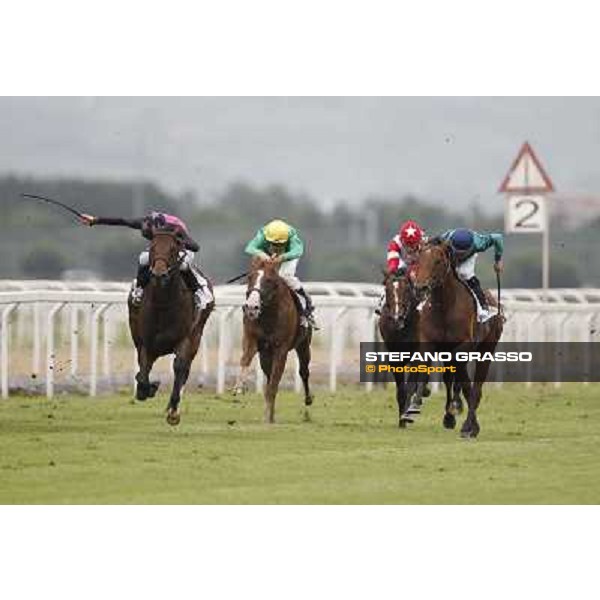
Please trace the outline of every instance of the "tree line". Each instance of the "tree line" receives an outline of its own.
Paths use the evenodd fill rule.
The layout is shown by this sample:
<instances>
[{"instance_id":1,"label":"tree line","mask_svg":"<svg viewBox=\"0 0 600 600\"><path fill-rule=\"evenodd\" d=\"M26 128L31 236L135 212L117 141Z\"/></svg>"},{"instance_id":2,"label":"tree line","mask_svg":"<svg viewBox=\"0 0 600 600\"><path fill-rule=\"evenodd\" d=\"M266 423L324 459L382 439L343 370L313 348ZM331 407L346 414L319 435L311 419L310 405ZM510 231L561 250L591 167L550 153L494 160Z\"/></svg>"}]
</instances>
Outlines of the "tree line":
<instances>
[{"instance_id":1,"label":"tree line","mask_svg":"<svg viewBox=\"0 0 600 600\"><path fill-rule=\"evenodd\" d=\"M306 243L307 253L300 267L300 276L307 280L380 281L388 241L396 232L400 221L409 218L418 220L430 234L461 226L484 231L503 231L502 215L488 216L475 204L463 210L448 209L427 199L411 196L395 197L373 196L353 205L341 202L326 209L314 198L277 185L260 188L243 182L232 183L212 202L202 202L191 193L174 194L149 181L100 181L77 179L47 179L6 176L0 179L0 195L3 211L3 234L0 239L0 278L60 278L69 270L85 270L106 279L128 280L134 276L138 254L146 245L139 232L115 227L83 227L67 214L52 207L21 198L22 191L46 195L74 205L81 211L94 215L132 217L154 210L172 212L184 218L201 247L198 263L217 284L247 269L247 258L243 251L245 244L264 223L274 218L282 218L297 227ZM594 257L600 246L597 221L574 231L564 231L559 223L553 223L551 285L555 287L576 287L582 285L598 285L600 267ZM539 287L541 283L541 252L537 236L508 236L506 244L506 269L503 282L506 287ZM490 256L483 256L478 270L485 285L494 285Z\"/></svg>"}]
</instances>

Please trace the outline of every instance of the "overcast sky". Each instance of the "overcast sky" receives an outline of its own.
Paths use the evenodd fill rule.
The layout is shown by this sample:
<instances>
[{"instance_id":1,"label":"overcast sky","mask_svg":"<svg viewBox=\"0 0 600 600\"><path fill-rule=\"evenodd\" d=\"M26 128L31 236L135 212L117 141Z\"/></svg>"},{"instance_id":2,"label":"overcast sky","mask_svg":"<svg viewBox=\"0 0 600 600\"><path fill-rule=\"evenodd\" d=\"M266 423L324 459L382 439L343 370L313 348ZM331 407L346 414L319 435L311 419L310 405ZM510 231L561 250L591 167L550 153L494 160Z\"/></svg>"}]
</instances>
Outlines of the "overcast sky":
<instances>
[{"instance_id":1,"label":"overcast sky","mask_svg":"<svg viewBox=\"0 0 600 600\"><path fill-rule=\"evenodd\" d=\"M342 199L356 202L370 194L413 193L447 204L465 204L476 198L500 210L501 202L495 191L523 141L530 140L560 193L600 192L600 101L596 98L148 98L85 98L0 98L0 171L30 174L114 178L138 176L150 177L173 192L193 187L202 198L210 198L232 180L241 180L260 185L279 182L327 203Z\"/></svg>"}]
</instances>

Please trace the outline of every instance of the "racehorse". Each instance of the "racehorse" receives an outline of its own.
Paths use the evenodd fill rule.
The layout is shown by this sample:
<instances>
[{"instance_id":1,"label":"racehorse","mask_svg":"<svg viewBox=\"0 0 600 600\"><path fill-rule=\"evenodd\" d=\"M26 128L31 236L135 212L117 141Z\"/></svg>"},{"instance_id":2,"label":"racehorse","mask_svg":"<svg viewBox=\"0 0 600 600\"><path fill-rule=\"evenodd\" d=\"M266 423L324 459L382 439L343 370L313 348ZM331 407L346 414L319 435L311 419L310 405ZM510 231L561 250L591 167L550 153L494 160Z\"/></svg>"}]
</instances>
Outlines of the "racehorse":
<instances>
[{"instance_id":1,"label":"racehorse","mask_svg":"<svg viewBox=\"0 0 600 600\"><path fill-rule=\"evenodd\" d=\"M385 302L382 308L378 323L381 336L388 350L392 351L395 344L412 343L417 342L419 314L416 310L417 302L411 282L408 275L386 274L384 278ZM413 422L412 416L407 413L409 400L415 387L410 383L413 379L407 374L401 372L393 371L396 388L396 397L399 413L399 427L404 428L407 423Z\"/></svg>"},{"instance_id":2,"label":"racehorse","mask_svg":"<svg viewBox=\"0 0 600 600\"><path fill-rule=\"evenodd\" d=\"M294 349L299 359L299 373L303 383L305 407L311 406L313 399L309 385L309 366L311 358L312 327L301 326L299 310L291 290L285 281L278 273L278 265L268 259L257 257L252 259L247 286L246 299L243 309L243 348L240 374L234 388L234 393L239 393L243 391L249 367L253 357L258 352L262 369L266 377L266 384L264 389L265 405L265 422L274 423L275 400L279 384L285 368L288 353Z\"/></svg>"},{"instance_id":3,"label":"racehorse","mask_svg":"<svg viewBox=\"0 0 600 600\"><path fill-rule=\"evenodd\" d=\"M475 300L465 284L460 281L455 271L455 258L451 246L446 242L435 241L427 244L421 252L415 279L415 286L418 296L428 298L421 311L419 331L419 343L440 347L446 350L455 349L463 344L474 344L476 350L482 349L487 352L493 352L502 334L504 320L499 306L498 314L489 319L486 323L478 324ZM473 385L469 380L466 364L458 362L453 363L457 370L453 380L460 385L468 403L468 413L461 429L461 436L465 438L475 438L480 430L476 414L491 361L481 361L476 364ZM448 392L443 426L450 428L455 427L455 419L450 396L450 378L444 377ZM488 293L490 305L496 305L495 300Z\"/></svg>"},{"instance_id":4,"label":"racehorse","mask_svg":"<svg viewBox=\"0 0 600 600\"><path fill-rule=\"evenodd\" d=\"M137 351L139 370L136 376L136 398L141 401L155 395L159 384L149 379L152 366L159 356L175 354L173 365L174 381L166 416L169 425L178 425L180 420L179 406L182 388L188 379L191 364L197 352L206 322L214 307L214 302L201 311L195 309L192 292L186 286L179 272L184 253L183 244L174 232L163 231L154 233L150 248L149 257L150 276L140 306L135 306L130 296L128 303L130 331Z\"/></svg>"}]
</instances>

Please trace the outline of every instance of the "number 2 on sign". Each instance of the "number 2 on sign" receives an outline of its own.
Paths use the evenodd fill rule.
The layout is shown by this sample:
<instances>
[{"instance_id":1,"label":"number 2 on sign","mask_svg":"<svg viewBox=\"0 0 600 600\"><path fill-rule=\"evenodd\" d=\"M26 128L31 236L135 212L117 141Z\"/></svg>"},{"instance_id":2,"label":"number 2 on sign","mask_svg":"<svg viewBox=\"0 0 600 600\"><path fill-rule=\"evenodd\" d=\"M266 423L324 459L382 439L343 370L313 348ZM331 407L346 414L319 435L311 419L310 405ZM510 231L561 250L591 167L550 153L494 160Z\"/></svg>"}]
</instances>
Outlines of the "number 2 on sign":
<instances>
[{"instance_id":1,"label":"number 2 on sign","mask_svg":"<svg viewBox=\"0 0 600 600\"><path fill-rule=\"evenodd\" d=\"M505 222L507 233L536 233L543 232L546 227L546 210L545 199L541 196L512 196L507 199L507 206Z\"/></svg>"}]
</instances>

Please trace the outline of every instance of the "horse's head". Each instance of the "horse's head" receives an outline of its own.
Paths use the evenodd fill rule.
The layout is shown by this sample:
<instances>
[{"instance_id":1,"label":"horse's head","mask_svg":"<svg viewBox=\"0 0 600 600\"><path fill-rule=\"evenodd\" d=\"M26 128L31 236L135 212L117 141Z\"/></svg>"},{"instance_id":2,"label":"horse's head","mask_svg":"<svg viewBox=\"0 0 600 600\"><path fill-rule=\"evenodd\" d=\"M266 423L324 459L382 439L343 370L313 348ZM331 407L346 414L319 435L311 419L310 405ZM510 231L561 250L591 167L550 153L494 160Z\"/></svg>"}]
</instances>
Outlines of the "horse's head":
<instances>
[{"instance_id":1,"label":"horse's head","mask_svg":"<svg viewBox=\"0 0 600 600\"><path fill-rule=\"evenodd\" d=\"M425 245L419 256L419 260L414 281L415 289L419 298L421 298L427 293L436 288L441 287L448 276L452 271L454 260L452 249L449 243L442 241L432 241Z\"/></svg>"},{"instance_id":2,"label":"horse's head","mask_svg":"<svg viewBox=\"0 0 600 600\"><path fill-rule=\"evenodd\" d=\"M411 312L416 304L414 291L410 278L405 274L400 275L396 274L387 274L384 279L385 297L385 310L391 319L397 329L403 329L406 325L410 316Z\"/></svg>"},{"instance_id":3,"label":"horse's head","mask_svg":"<svg viewBox=\"0 0 600 600\"><path fill-rule=\"evenodd\" d=\"M251 262L246 295L246 299L243 309L246 316L253 320L256 320L265 306L271 305L275 296L279 279L278 272L278 265L266 258L254 257Z\"/></svg>"},{"instance_id":4,"label":"horse's head","mask_svg":"<svg viewBox=\"0 0 600 600\"><path fill-rule=\"evenodd\" d=\"M182 257L182 252L184 248L182 239L175 232L169 231L159 231L154 233L150 248L150 270L152 278L156 280L161 287L167 286L173 274L178 272Z\"/></svg>"}]
</instances>

